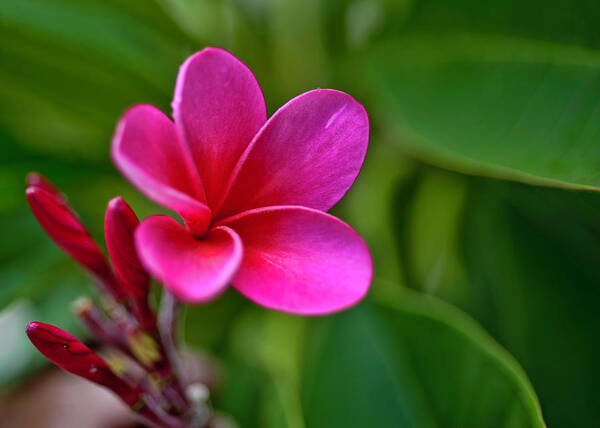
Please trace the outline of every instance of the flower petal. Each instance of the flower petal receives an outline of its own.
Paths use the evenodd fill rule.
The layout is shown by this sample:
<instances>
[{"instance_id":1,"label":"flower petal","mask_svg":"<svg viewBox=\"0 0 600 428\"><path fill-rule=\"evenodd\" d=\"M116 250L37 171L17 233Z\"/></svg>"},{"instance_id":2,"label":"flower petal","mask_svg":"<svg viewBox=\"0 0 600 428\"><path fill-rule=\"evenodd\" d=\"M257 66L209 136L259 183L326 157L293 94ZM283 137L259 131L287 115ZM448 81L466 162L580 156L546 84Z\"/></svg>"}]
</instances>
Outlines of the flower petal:
<instances>
[{"instance_id":1,"label":"flower petal","mask_svg":"<svg viewBox=\"0 0 600 428\"><path fill-rule=\"evenodd\" d=\"M325 211L331 208L344 194L353 183L362 165L368 144L369 132L368 116L362 105L345 93L333 90L315 90L303 94L290 101L276 112L259 132L238 163L230 181L231 187L224 203L216 217L221 218L254 208L278 205L300 205Z\"/></svg>"},{"instance_id":2,"label":"flower petal","mask_svg":"<svg viewBox=\"0 0 600 428\"><path fill-rule=\"evenodd\" d=\"M323 212L303 207L282 206L262 208L242 213L221 222L237 231L244 244L244 257L238 272L232 281L233 286L244 295L259 304L269 308L291 313L307 315L325 314L341 310L353 305L364 297L370 285L372 274L372 262L368 248L363 239L349 226L340 220Z\"/></svg>"},{"instance_id":3,"label":"flower petal","mask_svg":"<svg viewBox=\"0 0 600 428\"><path fill-rule=\"evenodd\" d=\"M138 105L127 110L119 122L112 143L112 156L115 163L124 175L141 191L156 202L174 210L179 213L194 233L200 235L206 231L212 214L206 205L201 183L187 150L178 137L174 125L161 111L150 105Z\"/></svg>"},{"instance_id":4,"label":"flower petal","mask_svg":"<svg viewBox=\"0 0 600 428\"><path fill-rule=\"evenodd\" d=\"M178 75L173 103L173 115L180 133L190 148L193 158L203 182L209 206L212 207L221 202L231 172L242 154L256 133L266 121L266 107L262 92L254 76L247 66L227 51L216 48L206 48L189 58L182 66Z\"/></svg>"},{"instance_id":5,"label":"flower petal","mask_svg":"<svg viewBox=\"0 0 600 428\"><path fill-rule=\"evenodd\" d=\"M180 300L190 303L201 303L212 299L223 291L239 266L243 253L241 241L236 233L227 227L222 226L213 228L201 239L194 238L188 231L168 216L153 216L143 221L135 232L135 241L141 261L152 274L164 282L164 286Z\"/></svg>"}]
</instances>

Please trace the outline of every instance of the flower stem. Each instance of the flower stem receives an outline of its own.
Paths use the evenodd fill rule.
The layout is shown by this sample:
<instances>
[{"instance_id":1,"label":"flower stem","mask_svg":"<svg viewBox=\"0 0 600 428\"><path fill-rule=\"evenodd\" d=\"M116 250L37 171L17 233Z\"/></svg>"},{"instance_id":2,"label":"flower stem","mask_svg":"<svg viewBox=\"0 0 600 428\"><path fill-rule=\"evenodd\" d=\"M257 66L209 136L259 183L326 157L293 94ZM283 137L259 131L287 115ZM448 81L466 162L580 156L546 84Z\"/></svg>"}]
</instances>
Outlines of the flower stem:
<instances>
[{"instance_id":1,"label":"flower stem","mask_svg":"<svg viewBox=\"0 0 600 428\"><path fill-rule=\"evenodd\" d=\"M176 344L176 334L180 305L175 297L165 290L162 297L160 309L158 316L158 329L160 337L160 342L166 359L173 372L173 383L165 392L170 395L170 398L179 401L178 407L187 408L189 405L185 392L185 381L181 370L181 366Z\"/></svg>"},{"instance_id":2,"label":"flower stem","mask_svg":"<svg viewBox=\"0 0 600 428\"><path fill-rule=\"evenodd\" d=\"M168 414L163 411L158 403L156 403L152 397L145 396L143 400L140 403L139 408L132 408L142 422L149 424L158 428L185 428L184 424L182 420Z\"/></svg>"},{"instance_id":3,"label":"flower stem","mask_svg":"<svg viewBox=\"0 0 600 428\"><path fill-rule=\"evenodd\" d=\"M86 298L80 298L73 304L73 308L76 315L92 334L96 339L110 345L133 358L125 337L121 330L117 328L113 322L105 317L93 303L92 301Z\"/></svg>"}]
</instances>

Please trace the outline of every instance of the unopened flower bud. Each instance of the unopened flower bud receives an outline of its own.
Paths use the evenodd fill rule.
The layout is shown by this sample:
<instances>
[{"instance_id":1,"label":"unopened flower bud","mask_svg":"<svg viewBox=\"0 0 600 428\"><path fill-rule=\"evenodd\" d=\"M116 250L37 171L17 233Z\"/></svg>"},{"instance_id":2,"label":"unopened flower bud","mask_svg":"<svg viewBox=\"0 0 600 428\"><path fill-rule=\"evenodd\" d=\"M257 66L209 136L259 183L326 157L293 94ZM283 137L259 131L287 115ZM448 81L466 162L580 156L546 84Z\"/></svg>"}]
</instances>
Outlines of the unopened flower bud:
<instances>
[{"instance_id":1,"label":"unopened flower bud","mask_svg":"<svg viewBox=\"0 0 600 428\"><path fill-rule=\"evenodd\" d=\"M30 322L26 329L28 337L36 348L51 362L66 371L108 388L116 394L127 404L133 407L138 403L141 390L137 387L133 387L112 371L105 361L72 335L54 326L38 322Z\"/></svg>"},{"instance_id":2,"label":"unopened flower bud","mask_svg":"<svg viewBox=\"0 0 600 428\"><path fill-rule=\"evenodd\" d=\"M132 307L134 314L144 329L151 330L156 327L156 318L148 303L148 295L150 288L150 277L140 262L134 245L133 234L139 223L138 218L128 204L120 197L115 197L108 203L105 219L105 238L108 251L115 270L120 281L132 299Z\"/></svg>"},{"instance_id":3,"label":"unopened flower bud","mask_svg":"<svg viewBox=\"0 0 600 428\"><path fill-rule=\"evenodd\" d=\"M28 177L28 182L38 183L29 186L25 192L32 211L39 223L54 242L91 273L114 298L119 301L123 300L126 295L114 275L104 256L85 227L63 197L48 181L38 174Z\"/></svg>"}]
</instances>

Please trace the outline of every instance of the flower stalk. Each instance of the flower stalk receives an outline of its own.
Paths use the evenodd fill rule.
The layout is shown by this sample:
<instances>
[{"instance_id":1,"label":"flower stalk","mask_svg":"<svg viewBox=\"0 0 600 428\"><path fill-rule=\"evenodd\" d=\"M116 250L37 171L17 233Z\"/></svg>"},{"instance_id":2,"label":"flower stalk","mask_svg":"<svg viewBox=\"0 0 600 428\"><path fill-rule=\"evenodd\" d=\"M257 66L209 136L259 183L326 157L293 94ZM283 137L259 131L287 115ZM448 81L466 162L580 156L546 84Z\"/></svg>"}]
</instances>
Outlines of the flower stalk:
<instances>
[{"instance_id":1,"label":"flower stalk","mask_svg":"<svg viewBox=\"0 0 600 428\"><path fill-rule=\"evenodd\" d=\"M79 298L73 305L74 312L78 318L95 338L103 343L108 344L126 354L131 354L126 339L121 330L116 327L108 318L106 318L90 299L84 298Z\"/></svg>"}]
</instances>

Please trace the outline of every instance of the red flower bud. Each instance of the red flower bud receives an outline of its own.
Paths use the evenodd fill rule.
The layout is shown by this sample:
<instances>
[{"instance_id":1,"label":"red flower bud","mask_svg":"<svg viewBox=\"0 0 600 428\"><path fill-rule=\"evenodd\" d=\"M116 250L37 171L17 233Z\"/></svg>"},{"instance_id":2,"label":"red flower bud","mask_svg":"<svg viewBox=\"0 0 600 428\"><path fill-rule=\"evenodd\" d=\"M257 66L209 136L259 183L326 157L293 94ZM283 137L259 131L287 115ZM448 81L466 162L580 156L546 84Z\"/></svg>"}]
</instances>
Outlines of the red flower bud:
<instances>
[{"instance_id":1,"label":"red flower bud","mask_svg":"<svg viewBox=\"0 0 600 428\"><path fill-rule=\"evenodd\" d=\"M66 204L66 201L59 189L52 183L39 173L35 172L32 172L27 175L26 179L26 183L27 187L34 186L40 187L45 190L54 195L60 196L62 201Z\"/></svg>"},{"instance_id":2,"label":"red flower bud","mask_svg":"<svg viewBox=\"0 0 600 428\"><path fill-rule=\"evenodd\" d=\"M53 241L79 263L93 274L114 298L120 301L125 298L125 294L114 275L104 256L91 236L62 196L48 181L38 174L28 176L28 182L38 183L28 187L26 191L27 198L32 211L38 221Z\"/></svg>"},{"instance_id":3,"label":"red flower bud","mask_svg":"<svg viewBox=\"0 0 600 428\"><path fill-rule=\"evenodd\" d=\"M133 234L139 223L138 218L128 204L120 197L115 197L109 203L106 211L105 222L105 238L108 251L115 270L120 281L126 289L127 293L132 297L133 310L137 319L144 328L149 330L154 328L156 324L155 316L148 304L148 295L150 288L150 277L140 262L134 245Z\"/></svg>"},{"instance_id":4,"label":"red flower bud","mask_svg":"<svg viewBox=\"0 0 600 428\"><path fill-rule=\"evenodd\" d=\"M134 406L138 403L141 390L128 384L125 380L115 374L105 362L84 344L68 333L54 326L38 322L32 322L27 325L26 333L33 344L46 358L59 367L66 371L108 388L118 395L122 400L130 406Z\"/></svg>"}]
</instances>

